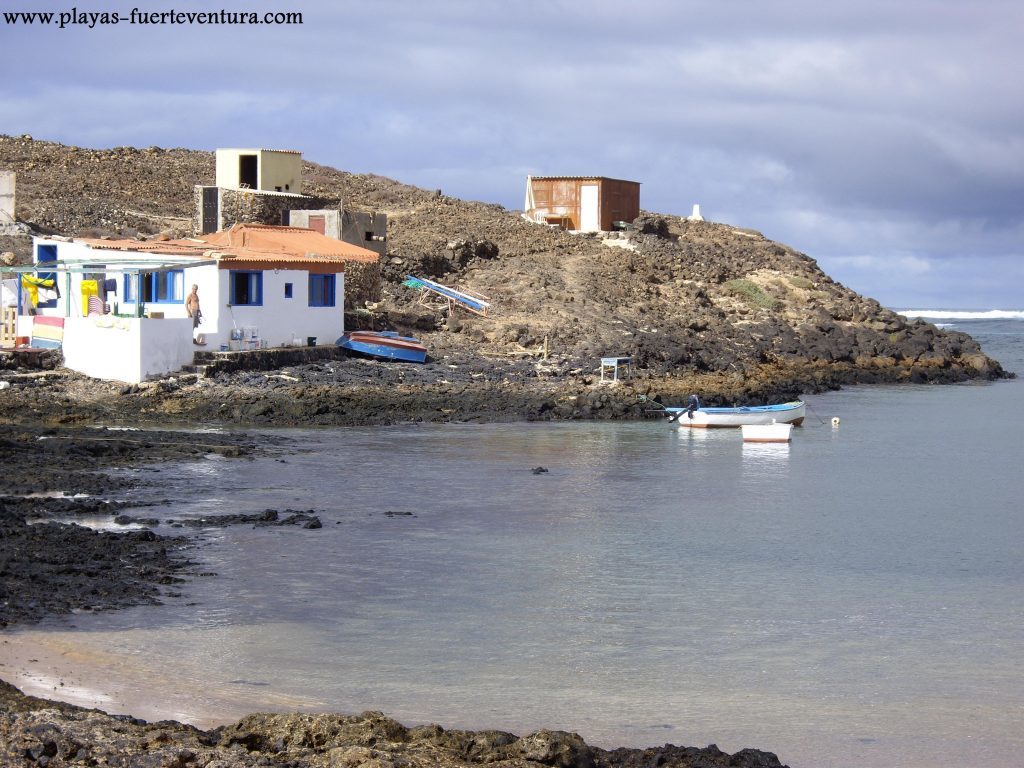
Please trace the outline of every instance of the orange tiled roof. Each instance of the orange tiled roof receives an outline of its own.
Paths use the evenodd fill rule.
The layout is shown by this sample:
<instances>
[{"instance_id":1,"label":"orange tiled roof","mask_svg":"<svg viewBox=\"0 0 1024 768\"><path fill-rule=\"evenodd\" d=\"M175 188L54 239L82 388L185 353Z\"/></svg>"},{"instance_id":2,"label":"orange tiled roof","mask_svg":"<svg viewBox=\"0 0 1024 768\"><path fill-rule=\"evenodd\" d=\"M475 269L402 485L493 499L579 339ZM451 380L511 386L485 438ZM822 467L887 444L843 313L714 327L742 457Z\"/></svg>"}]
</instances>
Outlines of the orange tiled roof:
<instances>
[{"instance_id":1,"label":"orange tiled roof","mask_svg":"<svg viewBox=\"0 0 1024 768\"><path fill-rule=\"evenodd\" d=\"M74 238L78 242L82 242L97 250L131 251L167 255L190 255L201 256L208 247L197 242L181 241L143 241L130 239L112 240L89 238Z\"/></svg>"},{"instance_id":2,"label":"orange tiled roof","mask_svg":"<svg viewBox=\"0 0 1024 768\"><path fill-rule=\"evenodd\" d=\"M239 256L249 260L283 261L306 260L321 262L347 261L376 262L379 258L377 252L328 237L310 229L258 224L236 224L229 229L195 238L218 252L234 255L237 251Z\"/></svg>"},{"instance_id":3,"label":"orange tiled roof","mask_svg":"<svg viewBox=\"0 0 1024 768\"><path fill-rule=\"evenodd\" d=\"M347 262L375 263L380 259L374 251L327 237L311 229L257 224L236 224L229 229L194 238L162 241L79 239L94 249L142 252L170 256L193 256L197 258L211 258L221 261L288 264L343 264Z\"/></svg>"}]
</instances>

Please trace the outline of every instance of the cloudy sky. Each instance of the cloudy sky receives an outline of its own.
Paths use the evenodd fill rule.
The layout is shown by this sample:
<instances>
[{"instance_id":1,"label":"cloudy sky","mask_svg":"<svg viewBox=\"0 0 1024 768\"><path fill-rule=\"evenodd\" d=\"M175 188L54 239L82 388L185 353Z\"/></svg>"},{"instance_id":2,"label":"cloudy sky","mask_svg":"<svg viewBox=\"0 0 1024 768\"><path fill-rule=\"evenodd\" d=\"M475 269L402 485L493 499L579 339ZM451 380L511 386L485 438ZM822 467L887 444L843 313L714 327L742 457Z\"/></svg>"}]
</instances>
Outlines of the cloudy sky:
<instances>
[{"instance_id":1,"label":"cloudy sky","mask_svg":"<svg viewBox=\"0 0 1024 768\"><path fill-rule=\"evenodd\" d=\"M192 11L301 12L302 25L77 24L25 25L0 19L0 46L7 71L0 79L0 132L86 146L256 146L299 149L313 161L356 172L372 172L460 197L521 208L526 174L594 174L640 181L645 210L686 215L697 202L706 218L754 229L808 254L841 283L896 308L1024 308L1024 57L1024 4L1017 0L877 2L873 0L678 0L412 1L236 0L76 0L2 0L2 10L70 12Z\"/></svg>"}]
</instances>

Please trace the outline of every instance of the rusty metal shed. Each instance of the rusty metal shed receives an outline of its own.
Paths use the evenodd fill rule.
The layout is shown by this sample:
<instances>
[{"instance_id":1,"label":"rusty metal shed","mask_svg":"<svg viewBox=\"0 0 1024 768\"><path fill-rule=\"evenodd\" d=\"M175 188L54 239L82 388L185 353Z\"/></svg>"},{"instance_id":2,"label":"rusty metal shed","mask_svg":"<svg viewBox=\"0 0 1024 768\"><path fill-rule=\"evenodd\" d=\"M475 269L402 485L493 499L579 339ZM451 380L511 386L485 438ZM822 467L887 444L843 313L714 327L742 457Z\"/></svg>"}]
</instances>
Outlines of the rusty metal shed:
<instances>
[{"instance_id":1,"label":"rusty metal shed","mask_svg":"<svg viewBox=\"0 0 1024 768\"><path fill-rule=\"evenodd\" d=\"M588 232L614 230L616 222L631 222L640 214L640 183L636 182L597 176L529 176L527 180L525 214L529 220L560 226L565 229Z\"/></svg>"}]
</instances>

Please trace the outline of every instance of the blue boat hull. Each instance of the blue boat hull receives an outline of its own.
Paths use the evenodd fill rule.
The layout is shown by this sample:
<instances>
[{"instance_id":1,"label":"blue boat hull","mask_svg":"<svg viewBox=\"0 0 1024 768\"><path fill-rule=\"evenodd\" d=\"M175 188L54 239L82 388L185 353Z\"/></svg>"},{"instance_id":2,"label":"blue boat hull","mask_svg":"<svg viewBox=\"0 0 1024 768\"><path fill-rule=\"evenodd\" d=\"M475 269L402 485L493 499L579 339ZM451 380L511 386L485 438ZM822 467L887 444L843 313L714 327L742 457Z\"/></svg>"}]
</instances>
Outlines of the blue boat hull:
<instances>
[{"instance_id":1,"label":"blue boat hull","mask_svg":"<svg viewBox=\"0 0 1024 768\"><path fill-rule=\"evenodd\" d=\"M350 351L377 358L397 361L422 363L426 361L427 351L415 338L398 336L395 332L355 332L351 334L346 334L337 340L338 346Z\"/></svg>"}]
</instances>

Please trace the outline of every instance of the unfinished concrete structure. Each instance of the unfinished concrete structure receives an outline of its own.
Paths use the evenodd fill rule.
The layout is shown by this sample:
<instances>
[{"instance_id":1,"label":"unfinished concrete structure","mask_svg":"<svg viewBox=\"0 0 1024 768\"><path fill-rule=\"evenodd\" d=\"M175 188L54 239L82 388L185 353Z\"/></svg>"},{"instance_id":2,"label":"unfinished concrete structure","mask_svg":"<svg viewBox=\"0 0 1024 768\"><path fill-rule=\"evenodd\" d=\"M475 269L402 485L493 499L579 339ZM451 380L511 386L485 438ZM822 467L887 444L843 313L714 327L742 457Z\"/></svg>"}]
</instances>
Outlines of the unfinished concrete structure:
<instances>
[{"instance_id":1,"label":"unfinished concrete structure","mask_svg":"<svg viewBox=\"0 0 1024 768\"><path fill-rule=\"evenodd\" d=\"M15 195L16 177L16 173L11 171L0 171L0 226L16 223L16 199Z\"/></svg>"},{"instance_id":2,"label":"unfinished concrete structure","mask_svg":"<svg viewBox=\"0 0 1024 768\"><path fill-rule=\"evenodd\" d=\"M527 181L524 214L527 219L535 222L558 226L564 229L583 232L612 231L622 223L632 222L640 213L640 183L636 182L597 176L528 176Z\"/></svg>"},{"instance_id":3,"label":"unfinished concrete structure","mask_svg":"<svg viewBox=\"0 0 1024 768\"><path fill-rule=\"evenodd\" d=\"M216 149L215 155L216 165L216 186L231 189L248 189L270 192L302 194L302 157L300 152L288 150L252 149L229 149Z\"/></svg>"},{"instance_id":4,"label":"unfinished concrete structure","mask_svg":"<svg viewBox=\"0 0 1024 768\"><path fill-rule=\"evenodd\" d=\"M349 210L342 207L338 209L311 209L290 211L289 222L291 226L308 228L330 237L374 251L381 257L386 256L387 224L387 215L382 213Z\"/></svg>"},{"instance_id":5,"label":"unfinished concrete structure","mask_svg":"<svg viewBox=\"0 0 1024 768\"><path fill-rule=\"evenodd\" d=\"M289 225L289 210L324 207L325 201L302 194L302 153L292 151L261 149L217 149L215 153L216 165L216 181L214 186L197 186L193 233L199 235L207 234L225 229L236 223L260 223L274 225Z\"/></svg>"},{"instance_id":6,"label":"unfinished concrete structure","mask_svg":"<svg viewBox=\"0 0 1024 768\"><path fill-rule=\"evenodd\" d=\"M309 228L330 238L373 251L380 257L386 256L386 215L359 211L345 211L339 202L302 194L302 158L299 152L261 149L217 149L216 154L216 184L212 186L196 186L193 220L193 235L200 236L228 229L236 224L261 224ZM379 263L354 264L347 277L346 304L351 308L379 300L381 287Z\"/></svg>"}]
</instances>

